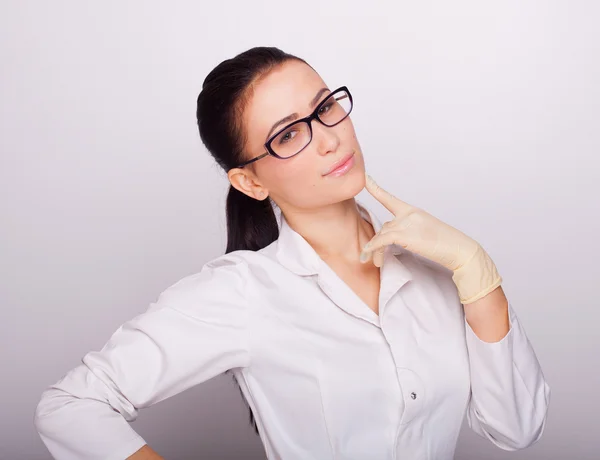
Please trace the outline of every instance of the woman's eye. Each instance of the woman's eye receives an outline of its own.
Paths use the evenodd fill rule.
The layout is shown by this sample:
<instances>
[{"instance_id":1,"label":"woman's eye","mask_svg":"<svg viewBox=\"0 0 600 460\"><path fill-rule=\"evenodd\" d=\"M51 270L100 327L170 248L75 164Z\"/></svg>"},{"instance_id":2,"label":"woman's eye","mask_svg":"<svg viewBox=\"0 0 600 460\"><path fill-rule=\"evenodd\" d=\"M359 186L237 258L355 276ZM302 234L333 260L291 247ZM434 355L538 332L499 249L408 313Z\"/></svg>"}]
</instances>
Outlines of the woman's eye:
<instances>
[{"instance_id":1,"label":"woman's eye","mask_svg":"<svg viewBox=\"0 0 600 460\"><path fill-rule=\"evenodd\" d=\"M329 99L325 104L319 111L320 114L322 109L324 114L325 111L326 112L328 112L334 107L332 106L338 102L333 98Z\"/></svg>"},{"instance_id":2,"label":"woman's eye","mask_svg":"<svg viewBox=\"0 0 600 460\"><path fill-rule=\"evenodd\" d=\"M292 130L282 134L279 138L279 143L285 143L293 139L295 136L296 131Z\"/></svg>"},{"instance_id":3,"label":"woman's eye","mask_svg":"<svg viewBox=\"0 0 600 460\"><path fill-rule=\"evenodd\" d=\"M326 112L330 109L333 104L333 101L332 101L323 105L319 110L319 114L322 114Z\"/></svg>"}]
</instances>

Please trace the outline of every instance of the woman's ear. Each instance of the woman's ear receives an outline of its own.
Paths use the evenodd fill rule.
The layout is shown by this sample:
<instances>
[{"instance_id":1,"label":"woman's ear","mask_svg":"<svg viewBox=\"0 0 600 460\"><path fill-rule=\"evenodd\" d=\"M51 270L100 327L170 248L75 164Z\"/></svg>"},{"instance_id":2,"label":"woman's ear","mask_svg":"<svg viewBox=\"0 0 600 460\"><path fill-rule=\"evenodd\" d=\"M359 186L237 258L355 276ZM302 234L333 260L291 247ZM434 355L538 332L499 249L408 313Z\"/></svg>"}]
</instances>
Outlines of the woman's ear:
<instances>
[{"instance_id":1,"label":"woman's ear","mask_svg":"<svg viewBox=\"0 0 600 460\"><path fill-rule=\"evenodd\" d=\"M261 185L255 181L254 177L242 168L234 168L228 171L228 177L231 184L234 188L250 197L258 200L262 200L268 196L268 191Z\"/></svg>"}]
</instances>

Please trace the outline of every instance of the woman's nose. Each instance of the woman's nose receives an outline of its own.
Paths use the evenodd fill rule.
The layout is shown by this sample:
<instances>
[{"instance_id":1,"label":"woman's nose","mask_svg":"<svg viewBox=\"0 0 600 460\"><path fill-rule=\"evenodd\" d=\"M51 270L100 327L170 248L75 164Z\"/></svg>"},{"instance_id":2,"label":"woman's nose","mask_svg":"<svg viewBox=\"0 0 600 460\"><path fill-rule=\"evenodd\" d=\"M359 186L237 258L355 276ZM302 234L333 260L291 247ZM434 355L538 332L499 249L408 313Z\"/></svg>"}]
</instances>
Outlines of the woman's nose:
<instances>
[{"instance_id":1,"label":"woman's nose","mask_svg":"<svg viewBox=\"0 0 600 460\"><path fill-rule=\"evenodd\" d=\"M313 119L312 130L313 128L313 138L312 142L316 142L318 152L321 154L326 154L339 148L340 140L334 127L328 127Z\"/></svg>"}]
</instances>

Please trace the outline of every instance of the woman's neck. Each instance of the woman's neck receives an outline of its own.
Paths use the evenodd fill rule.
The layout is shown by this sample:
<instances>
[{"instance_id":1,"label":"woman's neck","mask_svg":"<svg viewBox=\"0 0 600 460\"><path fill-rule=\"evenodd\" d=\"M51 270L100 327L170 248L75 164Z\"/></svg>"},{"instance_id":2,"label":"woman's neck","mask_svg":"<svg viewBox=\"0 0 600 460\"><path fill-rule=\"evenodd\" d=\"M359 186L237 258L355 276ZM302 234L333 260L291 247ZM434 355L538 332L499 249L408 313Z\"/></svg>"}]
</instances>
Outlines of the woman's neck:
<instances>
[{"instance_id":1,"label":"woman's neck","mask_svg":"<svg viewBox=\"0 0 600 460\"><path fill-rule=\"evenodd\" d=\"M350 262L355 262L359 259L362 248L375 234L372 225L363 219L354 198L348 200L305 212L291 211L285 212L285 218L291 228L302 236L313 248L323 260L334 258L339 259L344 259Z\"/></svg>"}]
</instances>

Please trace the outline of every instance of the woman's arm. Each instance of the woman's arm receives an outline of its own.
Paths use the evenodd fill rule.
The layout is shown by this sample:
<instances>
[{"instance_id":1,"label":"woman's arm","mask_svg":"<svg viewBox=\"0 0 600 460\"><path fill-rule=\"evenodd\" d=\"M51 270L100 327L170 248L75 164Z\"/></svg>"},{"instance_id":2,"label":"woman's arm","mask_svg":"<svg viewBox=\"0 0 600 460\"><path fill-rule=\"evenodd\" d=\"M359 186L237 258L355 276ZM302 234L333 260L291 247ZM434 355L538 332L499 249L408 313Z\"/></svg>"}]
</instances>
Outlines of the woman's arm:
<instances>
[{"instance_id":1,"label":"woman's arm","mask_svg":"<svg viewBox=\"0 0 600 460\"><path fill-rule=\"evenodd\" d=\"M149 447L143 448L146 443L127 423L137 418L138 410L156 403L233 368L249 366L249 354L246 341L248 317L246 296L248 269L245 262L230 256L225 256L204 266L200 273L184 278L163 292L147 311L120 326L100 352L87 352L81 363L44 392L36 410L35 425L43 441L56 460L121 460L132 455L153 455Z\"/></svg>"},{"instance_id":2,"label":"woman's arm","mask_svg":"<svg viewBox=\"0 0 600 460\"><path fill-rule=\"evenodd\" d=\"M164 460L164 458L159 455L154 451L147 445L145 445L128 458L127 456L127 460Z\"/></svg>"},{"instance_id":3,"label":"woman's arm","mask_svg":"<svg viewBox=\"0 0 600 460\"><path fill-rule=\"evenodd\" d=\"M486 437L499 447L510 450L526 447L540 438L544 427L550 392L533 349L527 338L523 329L500 287L502 280L492 259L479 243L458 230L422 210L400 200L377 185L368 175L365 188L395 216L392 220L384 224L380 230L363 249L360 261L367 262L372 256L375 266L381 266L386 245L393 244L399 245L452 271L452 279L457 288L458 297L464 306L466 334L471 376L471 399L467 416L470 426L479 434Z\"/></svg>"},{"instance_id":4,"label":"woman's arm","mask_svg":"<svg viewBox=\"0 0 600 460\"><path fill-rule=\"evenodd\" d=\"M486 438L499 447L506 450L514 450L527 447L539 440L544 430L550 396L550 390L534 351L517 316L500 287L479 300L464 306L467 348L469 353L471 380L471 398L467 413L468 424L477 433Z\"/></svg>"},{"instance_id":5,"label":"woman's arm","mask_svg":"<svg viewBox=\"0 0 600 460\"><path fill-rule=\"evenodd\" d=\"M510 327L508 309L508 301L501 286L500 286L482 298L469 304L464 305L465 318L468 323L475 334L483 341L491 343L500 341L508 332Z\"/></svg>"}]
</instances>

